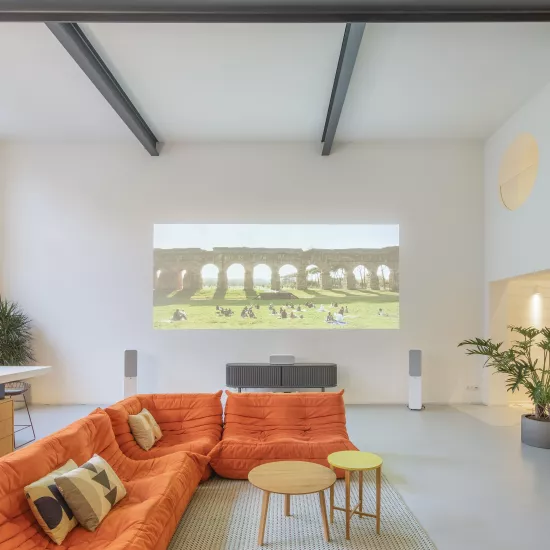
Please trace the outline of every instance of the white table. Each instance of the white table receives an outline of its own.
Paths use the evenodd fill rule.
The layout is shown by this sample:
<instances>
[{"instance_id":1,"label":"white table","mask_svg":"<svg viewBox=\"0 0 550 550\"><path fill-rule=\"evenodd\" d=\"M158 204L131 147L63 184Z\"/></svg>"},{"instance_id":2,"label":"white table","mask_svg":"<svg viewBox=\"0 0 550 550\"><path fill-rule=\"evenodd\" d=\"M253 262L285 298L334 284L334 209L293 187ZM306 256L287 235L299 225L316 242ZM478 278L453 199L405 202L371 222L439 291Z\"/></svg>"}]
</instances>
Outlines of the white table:
<instances>
[{"instance_id":1,"label":"white table","mask_svg":"<svg viewBox=\"0 0 550 550\"><path fill-rule=\"evenodd\" d=\"M6 383L19 381L45 375L53 368L50 366L27 366L29 367L21 366L0 366L0 399L4 398L5 394L5 385Z\"/></svg>"}]
</instances>

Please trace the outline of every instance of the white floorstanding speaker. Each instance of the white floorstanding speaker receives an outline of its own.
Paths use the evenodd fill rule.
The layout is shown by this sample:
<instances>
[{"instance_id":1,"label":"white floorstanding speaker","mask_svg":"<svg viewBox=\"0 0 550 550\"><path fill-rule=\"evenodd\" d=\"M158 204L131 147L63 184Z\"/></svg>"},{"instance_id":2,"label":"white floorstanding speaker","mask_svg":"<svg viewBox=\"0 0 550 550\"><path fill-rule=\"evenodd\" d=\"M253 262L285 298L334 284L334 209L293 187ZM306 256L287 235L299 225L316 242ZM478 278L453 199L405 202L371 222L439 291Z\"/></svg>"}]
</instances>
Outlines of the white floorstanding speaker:
<instances>
[{"instance_id":1,"label":"white floorstanding speaker","mask_svg":"<svg viewBox=\"0 0 550 550\"><path fill-rule=\"evenodd\" d=\"M137 394L137 350L125 350L124 355L124 398L129 397Z\"/></svg>"},{"instance_id":2,"label":"white floorstanding speaker","mask_svg":"<svg viewBox=\"0 0 550 550\"><path fill-rule=\"evenodd\" d=\"M423 410L422 397L422 354L421 350L409 350L409 409L414 410Z\"/></svg>"}]
</instances>

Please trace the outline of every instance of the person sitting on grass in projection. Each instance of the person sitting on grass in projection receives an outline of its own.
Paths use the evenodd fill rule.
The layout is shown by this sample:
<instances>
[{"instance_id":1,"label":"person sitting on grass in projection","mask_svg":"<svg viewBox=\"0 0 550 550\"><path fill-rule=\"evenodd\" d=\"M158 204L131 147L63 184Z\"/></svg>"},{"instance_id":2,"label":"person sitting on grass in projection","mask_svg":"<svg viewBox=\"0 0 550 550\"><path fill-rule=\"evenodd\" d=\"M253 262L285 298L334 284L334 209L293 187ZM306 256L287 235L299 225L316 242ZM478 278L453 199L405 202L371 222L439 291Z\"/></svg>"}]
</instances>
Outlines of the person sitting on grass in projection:
<instances>
[{"instance_id":1,"label":"person sitting on grass in projection","mask_svg":"<svg viewBox=\"0 0 550 550\"><path fill-rule=\"evenodd\" d=\"M334 323L339 325L343 325L347 323L345 323L343 314L339 313L336 313L334 317Z\"/></svg>"},{"instance_id":2,"label":"person sitting on grass in projection","mask_svg":"<svg viewBox=\"0 0 550 550\"><path fill-rule=\"evenodd\" d=\"M176 309L172 317L172 321L176 321L187 320L187 316L184 310Z\"/></svg>"}]
</instances>

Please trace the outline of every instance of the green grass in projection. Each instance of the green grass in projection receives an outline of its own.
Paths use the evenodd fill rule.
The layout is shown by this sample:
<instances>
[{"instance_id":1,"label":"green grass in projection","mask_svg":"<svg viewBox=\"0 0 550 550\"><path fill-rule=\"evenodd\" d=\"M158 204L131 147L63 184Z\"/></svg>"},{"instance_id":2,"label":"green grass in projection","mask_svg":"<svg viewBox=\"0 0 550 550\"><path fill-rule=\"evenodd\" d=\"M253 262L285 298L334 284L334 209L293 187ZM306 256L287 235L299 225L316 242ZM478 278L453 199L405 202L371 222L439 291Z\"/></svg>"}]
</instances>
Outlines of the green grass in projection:
<instances>
[{"instance_id":1,"label":"green grass in projection","mask_svg":"<svg viewBox=\"0 0 550 550\"><path fill-rule=\"evenodd\" d=\"M174 292L168 295L155 292L154 319L154 328L159 329L220 329L225 328L244 329L399 329L399 293L390 291L363 289L350 290L344 289L323 290L319 289L298 290L294 288L283 288L280 292L292 294L295 298L276 299L276 294L270 299L258 299L258 293L269 293L269 288L258 288L253 291L246 291L238 287L229 287L223 295L216 291L215 285L200 289L192 294L185 291ZM176 309L185 312L186 320L174 321L174 313ZM341 323L334 321L343 309L343 319ZM234 311L232 315L226 316L227 309ZM247 313L242 315L246 307Z\"/></svg>"}]
</instances>

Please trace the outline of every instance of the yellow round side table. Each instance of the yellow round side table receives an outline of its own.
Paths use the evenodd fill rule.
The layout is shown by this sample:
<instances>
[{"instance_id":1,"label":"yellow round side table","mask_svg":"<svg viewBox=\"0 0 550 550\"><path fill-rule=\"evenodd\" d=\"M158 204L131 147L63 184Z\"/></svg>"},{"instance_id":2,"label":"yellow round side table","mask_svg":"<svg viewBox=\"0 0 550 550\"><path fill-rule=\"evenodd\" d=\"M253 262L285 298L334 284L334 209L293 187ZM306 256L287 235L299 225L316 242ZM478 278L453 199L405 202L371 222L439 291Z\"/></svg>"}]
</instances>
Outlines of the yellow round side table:
<instances>
[{"instance_id":1,"label":"yellow round side table","mask_svg":"<svg viewBox=\"0 0 550 550\"><path fill-rule=\"evenodd\" d=\"M345 508L341 508L334 506L334 484L330 488L330 522L333 523L334 515L334 510L344 511L346 514L346 539L350 540L350 522L353 515L357 515L361 517L371 517L376 519L376 530L379 535L380 531L381 501L382 466L383 462L382 458L372 453L357 451L343 451L329 454L328 461L332 471L336 468L344 470L345 474L346 496L346 503ZM363 512L363 472L376 469L376 513L372 514ZM353 471L359 471L359 503L351 510L350 495L350 476Z\"/></svg>"}]
</instances>

